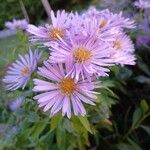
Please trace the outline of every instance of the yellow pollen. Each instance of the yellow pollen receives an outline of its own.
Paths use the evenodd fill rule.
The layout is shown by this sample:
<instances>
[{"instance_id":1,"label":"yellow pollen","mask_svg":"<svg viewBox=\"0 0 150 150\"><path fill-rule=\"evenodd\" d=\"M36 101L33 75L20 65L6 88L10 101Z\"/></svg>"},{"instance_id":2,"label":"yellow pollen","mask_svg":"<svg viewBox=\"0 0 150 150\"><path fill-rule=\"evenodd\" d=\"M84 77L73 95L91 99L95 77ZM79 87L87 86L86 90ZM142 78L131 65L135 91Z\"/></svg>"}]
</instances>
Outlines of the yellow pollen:
<instances>
[{"instance_id":1,"label":"yellow pollen","mask_svg":"<svg viewBox=\"0 0 150 150\"><path fill-rule=\"evenodd\" d=\"M92 56L90 51L88 49L81 47L80 47L75 50L73 55L76 61L80 63L88 61Z\"/></svg>"},{"instance_id":2,"label":"yellow pollen","mask_svg":"<svg viewBox=\"0 0 150 150\"><path fill-rule=\"evenodd\" d=\"M76 85L73 79L69 78L65 78L67 79L63 79L59 84L60 89L62 93L66 95L70 95L73 94L76 89Z\"/></svg>"},{"instance_id":3,"label":"yellow pollen","mask_svg":"<svg viewBox=\"0 0 150 150\"><path fill-rule=\"evenodd\" d=\"M30 72L29 68L27 67L23 68L23 70L21 72L21 76L24 76L29 74Z\"/></svg>"},{"instance_id":4,"label":"yellow pollen","mask_svg":"<svg viewBox=\"0 0 150 150\"><path fill-rule=\"evenodd\" d=\"M113 48L117 49L121 49L122 48L122 44L121 41L117 40L115 42L114 40L113 47Z\"/></svg>"},{"instance_id":5,"label":"yellow pollen","mask_svg":"<svg viewBox=\"0 0 150 150\"><path fill-rule=\"evenodd\" d=\"M101 28L105 27L108 21L105 19L101 21L99 25L99 28Z\"/></svg>"},{"instance_id":6,"label":"yellow pollen","mask_svg":"<svg viewBox=\"0 0 150 150\"><path fill-rule=\"evenodd\" d=\"M53 28L49 33L49 37L53 40L57 40L58 38L58 36L62 38L64 37L64 31L61 29L57 28Z\"/></svg>"}]
</instances>

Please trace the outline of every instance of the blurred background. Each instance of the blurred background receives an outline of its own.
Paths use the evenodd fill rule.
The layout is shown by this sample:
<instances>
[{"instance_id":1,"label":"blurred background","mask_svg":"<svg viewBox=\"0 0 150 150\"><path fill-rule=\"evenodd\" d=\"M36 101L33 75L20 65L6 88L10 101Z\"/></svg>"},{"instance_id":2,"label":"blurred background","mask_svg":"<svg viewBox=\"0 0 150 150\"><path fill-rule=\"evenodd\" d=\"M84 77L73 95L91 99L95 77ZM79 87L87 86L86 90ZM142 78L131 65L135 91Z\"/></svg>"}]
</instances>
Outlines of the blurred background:
<instances>
[{"instance_id":1,"label":"blurred background","mask_svg":"<svg viewBox=\"0 0 150 150\"><path fill-rule=\"evenodd\" d=\"M72 120L66 119L68 118L62 119L58 114L54 119L50 119L46 114L42 114L38 109L36 103L30 98L32 97L31 90L33 86L31 82L24 93L20 90L13 92L8 92L4 90L4 86L2 82L0 84L0 150L72 150L76 149L85 150L87 149L92 150L117 150L149 150L150 144L150 124L149 120L150 112L150 44L150 9L142 10L134 6L135 0L49 0L50 7L55 11L59 9L64 9L68 11L77 11L81 12L87 9L91 6L95 6L99 9L103 9L107 8L114 12L118 12L123 11L124 16L125 16L135 19L137 27L133 30L127 32L131 37L135 45L137 61L137 65L123 67L119 66L110 68L111 72L110 77L101 79L104 87L100 92L98 108L90 112L91 116L87 117L84 123L78 119L72 118ZM0 78L2 79L7 69L10 65L18 56L18 54L23 54L27 52L29 44L29 38L22 32L10 32L8 33L4 25L6 21L10 21L13 19L19 19L26 18L31 23L37 25L42 24L48 21L48 15L44 8L41 0L0 0ZM44 55L45 59L47 54L45 49ZM15 101L17 103L11 103ZM92 134L90 133L92 129Z\"/></svg>"},{"instance_id":2,"label":"blurred background","mask_svg":"<svg viewBox=\"0 0 150 150\"><path fill-rule=\"evenodd\" d=\"M29 22L34 24L38 24L47 19L47 16L42 4L42 0L31 0L33 1L27 0L1 0L0 7L0 29L3 29L4 27L4 22L16 18L16 19L25 18L23 9L25 8L29 17ZM49 0L50 5L53 10L64 9L68 11L82 11L82 10L87 8L90 6L94 5L100 8L108 8L115 11L124 10L128 9L128 12L131 12L133 8L134 8L133 3L135 0Z\"/></svg>"}]
</instances>

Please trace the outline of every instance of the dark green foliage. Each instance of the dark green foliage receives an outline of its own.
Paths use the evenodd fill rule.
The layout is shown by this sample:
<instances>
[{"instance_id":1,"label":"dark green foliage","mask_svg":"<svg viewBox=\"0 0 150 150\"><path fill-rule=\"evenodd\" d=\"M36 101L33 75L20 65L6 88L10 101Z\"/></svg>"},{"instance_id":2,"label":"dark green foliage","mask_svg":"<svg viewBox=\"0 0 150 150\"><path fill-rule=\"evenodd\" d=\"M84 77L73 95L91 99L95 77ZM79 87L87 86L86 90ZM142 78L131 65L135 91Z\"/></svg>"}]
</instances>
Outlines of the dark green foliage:
<instances>
[{"instance_id":1,"label":"dark green foliage","mask_svg":"<svg viewBox=\"0 0 150 150\"><path fill-rule=\"evenodd\" d=\"M25 18L21 9L20 3L19 1L21 0L0 0L0 29L4 28L4 23L7 21L14 19L14 18L19 19ZM47 16L44 10L43 6L41 2L41 0L22 0L27 12L29 17L30 23L38 24L42 21L47 19ZM87 7L94 0L87 0L89 1L81 0L49 0L51 6L53 10L64 9L68 11L76 10L80 10ZM96 2L95 0L94 5Z\"/></svg>"},{"instance_id":2,"label":"dark green foliage","mask_svg":"<svg viewBox=\"0 0 150 150\"><path fill-rule=\"evenodd\" d=\"M49 118L49 112L45 113L40 109L38 108L37 104L33 99L34 95L31 90L33 85L32 80L28 85L24 91L20 90L13 92L6 92L1 81L0 85L0 150L77 150L75 149L84 150L90 149L95 150L99 149L104 150L149 150L148 146L149 142L150 126L149 122L150 110L149 102L150 98L150 60L149 62L150 54L150 48L148 45L145 47L137 47L137 62L136 66L128 67L123 67L119 66L115 67L111 67L111 73L109 78L99 79L102 81L100 91L99 89L100 94L96 102L96 106L85 105L87 112L87 117L78 117L72 116L70 120L69 119L58 114L52 118ZM7 38L7 39L0 40L0 78L2 78L7 68L18 56L18 54L23 54L27 52L28 46L28 39L22 32L18 32L17 36ZM51 4L53 8L57 4L56 8L64 8L69 10L72 8L76 9L85 8L84 1L80 0L69 1L53 0ZM32 8L30 13L33 18L32 22L40 20L44 13L41 9L39 16L35 14L41 6L41 2L37 0L35 1L24 0L25 6ZM11 112L8 106L11 100L22 95L26 97L24 105L15 112ZM6 5L13 4L13 12L18 13L18 15L22 15L17 7L18 3L14 0L7 0L9 4L1 6L1 5L7 1L1 0L2 2L0 7L11 9ZM44 59L47 58L48 50L43 50ZM20 17L12 13L12 16L7 15L12 11L8 11L5 15L13 18L13 16ZM138 33L134 32L132 34L132 38L135 39Z\"/></svg>"},{"instance_id":3,"label":"dark green foliage","mask_svg":"<svg viewBox=\"0 0 150 150\"><path fill-rule=\"evenodd\" d=\"M0 0L0 29L4 27L4 23L7 21L14 19L14 18L19 19L25 18L21 9L21 7L19 1L20 0ZM40 0L23 0L23 2L28 13L29 17L31 23L39 23L42 18L45 14L44 15L44 10L42 9L42 5Z\"/></svg>"}]
</instances>

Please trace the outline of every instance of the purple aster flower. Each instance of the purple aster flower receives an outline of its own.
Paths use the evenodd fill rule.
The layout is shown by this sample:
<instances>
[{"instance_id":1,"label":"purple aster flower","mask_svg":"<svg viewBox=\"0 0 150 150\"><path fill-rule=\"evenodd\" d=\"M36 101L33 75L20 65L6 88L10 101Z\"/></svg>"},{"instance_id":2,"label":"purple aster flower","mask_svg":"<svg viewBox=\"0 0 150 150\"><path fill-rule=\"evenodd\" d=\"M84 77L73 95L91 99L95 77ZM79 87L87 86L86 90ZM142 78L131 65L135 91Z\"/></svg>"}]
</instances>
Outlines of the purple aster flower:
<instances>
[{"instance_id":1,"label":"purple aster flower","mask_svg":"<svg viewBox=\"0 0 150 150\"><path fill-rule=\"evenodd\" d=\"M17 108L20 108L22 106L25 99L25 97L21 96L18 97L9 104L9 106L10 110L14 112L15 111L19 109Z\"/></svg>"},{"instance_id":2,"label":"purple aster flower","mask_svg":"<svg viewBox=\"0 0 150 150\"><path fill-rule=\"evenodd\" d=\"M69 31L70 35L69 33L68 36L73 35L78 39L78 41L85 39L90 36L94 36L103 41L108 41L113 40L113 36L119 32L120 32L118 28L114 27L110 27L107 22L106 20L106 23L103 17L96 17L96 14L92 16L93 15L87 14L83 14L82 16L76 15L73 17L72 21L72 25ZM92 19L92 23L91 21Z\"/></svg>"},{"instance_id":3,"label":"purple aster flower","mask_svg":"<svg viewBox=\"0 0 150 150\"><path fill-rule=\"evenodd\" d=\"M52 49L50 50L52 51L49 60L52 63L66 63L66 65L70 68L70 72L69 70L68 75L70 75L76 79L77 81L80 77L80 74L84 80L84 77L88 78L90 81L90 76L94 75L93 74L97 76L106 76L109 71L109 70L104 67L109 66L113 64L112 60L111 62L110 56L112 55L111 47L110 49L108 45L94 37L87 37L86 39L82 40L76 40L76 38L74 36L70 35L70 41L72 42L68 42L68 43L62 40L62 42L57 45L51 45Z\"/></svg>"},{"instance_id":4,"label":"purple aster flower","mask_svg":"<svg viewBox=\"0 0 150 150\"><path fill-rule=\"evenodd\" d=\"M117 35L115 40L111 43L112 49L113 47L113 52L114 52L111 58L112 58L115 63L117 64L126 65L124 64L129 65L135 65L135 59L134 50L135 52L134 46L131 40L128 36L124 34L119 34L121 35Z\"/></svg>"},{"instance_id":5,"label":"purple aster flower","mask_svg":"<svg viewBox=\"0 0 150 150\"><path fill-rule=\"evenodd\" d=\"M28 23L25 19L19 20L13 19L13 21L11 22L9 21L5 23L5 26L10 29L13 30L17 29L18 28L24 30L26 30L28 25Z\"/></svg>"},{"instance_id":6,"label":"purple aster flower","mask_svg":"<svg viewBox=\"0 0 150 150\"><path fill-rule=\"evenodd\" d=\"M142 9L146 9L150 8L150 1L148 0L139 0L135 2L134 5L138 8Z\"/></svg>"},{"instance_id":7,"label":"purple aster flower","mask_svg":"<svg viewBox=\"0 0 150 150\"><path fill-rule=\"evenodd\" d=\"M51 118L53 116L62 109L62 114L63 116L67 115L68 118L71 118L71 108L73 108L73 111L76 116L80 114L83 116L87 113L82 103L86 103L92 105L96 105L91 101L97 98L96 94L98 93L91 90L95 90L94 89L99 87L98 84L99 82L93 80L93 81L89 82L86 80L81 80L77 81L73 78L70 76L65 77L69 69L61 64L56 64L52 65L48 62L44 62L44 66L39 68L39 74L47 79L47 81L36 79L33 80L36 86L34 87L33 91L38 92L45 92L34 97L34 99L38 101L39 107L44 107L43 112L50 110L50 114Z\"/></svg>"},{"instance_id":8,"label":"purple aster flower","mask_svg":"<svg viewBox=\"0 0 150 150\"><path fill-rule=\"evenodd\" d=\"M24 88L25 87L27 83L30 78L31 75L35 70L37 66L37 64L41 56L41 52L40 52L37 50L36 49L33 53L31 50L31 48L28 53L24 57L20 55L19 56L20 59L19 60L15 60L17 61L11 65L13 66L10 66L5 77L4 76L3 82L6 83L6 88L7 90L11 90L12 91L17 89L21 87L22 87L23 90Z\"/></svg>"},{"instance_id":9,"label":"purple aster flower","mask_svg":"<svg viewBox=\"0 0 150 150\"><path fill-rule=\"evenodd\" d=\"M99 22L99 27L102 28L106 28L107 26L107 30L109 27L109 29L113 27L117 28L115 29L119 28L123 29L124 28L135 28L135 24L134 21L128 18L126 18L122 16L122 12L118 13L120 14L116 13L113 13L111 12L107 9L105 9L101 11L99 11L99 14L97 9L97 13L95 9L93 9L91 10L90 8L89 12L90 10L90 14L87 10L87 13L84 14L85 18L90 17L91 20L94 16ZM93 15L91 15L92 11L93 10L93 13L96 15L91 16Z\"/></svg>"},{"instance_id":10,"label":"purple aster flower","mask_svg":"<svg viewBox=\"0 0 150 150\"><path fill-rule=\"evenodd\" d=\"M32 42L39 41L49 42L50 41L55 41L61 37L61 38L65 38L66 36L66 31L69 27L70 25L70 21L69 21L70 19L69 14L64 11L60 12L61 11L57 11L56 16L55 16L53 11L51 11L51 17L52 23L51 25L47 24L45 26L41 26L37 27L33 25L28 25L28 27L27 31L32 35L34 36L31 36L31 40Z\"/></svg>"},{"instance_id":11,"label":"purple aster flower","mask_svg":"<svg viewBox=\"0 0 150 150\"><path fill-rule=\"evenodd\" d=\"M72 25L69 31L72 34L76 35L76 36L79 41L92 35L93 36L95 36L102 41L113 41L116 36L122 32L124 28L134 28L135 26L134 21L129 19L122 16L122 12L121 12L118 14L114 14L107 9L103 10L104 11L99 11L92 7L88 11L84 13L80 16L75 14L72 20Z\"/></svg>"}]
</instances>

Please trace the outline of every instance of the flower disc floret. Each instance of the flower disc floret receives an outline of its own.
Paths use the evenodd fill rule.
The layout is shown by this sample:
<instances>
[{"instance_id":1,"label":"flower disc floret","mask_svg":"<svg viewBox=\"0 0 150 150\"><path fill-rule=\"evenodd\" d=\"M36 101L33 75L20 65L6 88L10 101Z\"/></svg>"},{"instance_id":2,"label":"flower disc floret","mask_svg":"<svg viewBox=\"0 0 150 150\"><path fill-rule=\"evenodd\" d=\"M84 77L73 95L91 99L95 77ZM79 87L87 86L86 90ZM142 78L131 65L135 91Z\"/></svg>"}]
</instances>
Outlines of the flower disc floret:
<instances>
[{"instance_id":1,"label":"flower disc floret","mask_svg":"<svg viewBox=\"0 0 150 150\"><path fill-rule=\"evenodd\" d=\"M90 51L87 49L83 47L80 47L76 49L75 50L73 55L77 63L78 62L80 63L85 62L91 59L92 55Z\"/></svg>"},{"instance_id":2,"label":"flower disc floret","mask_svg":"<svg viewBox=\"0 0 150 150\"><path fill-rule=\"evenodd\" d=\"M59 85L61 92L65 94L65 95L69 95L73 94L76 89L76 85L73 79L69 78L64 78L66 79L61 80L59 84Z\"/></svg>"},{"instance_id":3,"label":"flower disc floret","mask_svg":"<svg viewBox=\"0 0 150 150\"><path fill-rule=\"evenodd\" d=\"M58 28L53 28L49 33L50 39L55 40L56 40L60 37L63 38L65 33L64 32L62 29Z\"/></svg>"}]
</instances>

